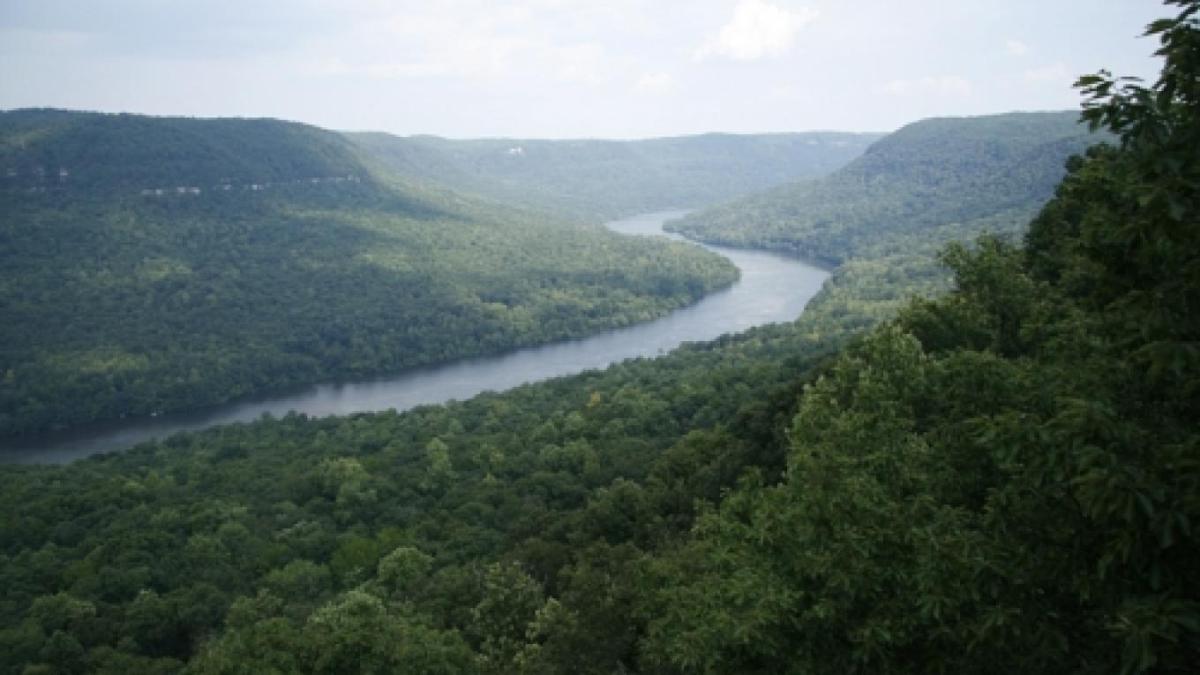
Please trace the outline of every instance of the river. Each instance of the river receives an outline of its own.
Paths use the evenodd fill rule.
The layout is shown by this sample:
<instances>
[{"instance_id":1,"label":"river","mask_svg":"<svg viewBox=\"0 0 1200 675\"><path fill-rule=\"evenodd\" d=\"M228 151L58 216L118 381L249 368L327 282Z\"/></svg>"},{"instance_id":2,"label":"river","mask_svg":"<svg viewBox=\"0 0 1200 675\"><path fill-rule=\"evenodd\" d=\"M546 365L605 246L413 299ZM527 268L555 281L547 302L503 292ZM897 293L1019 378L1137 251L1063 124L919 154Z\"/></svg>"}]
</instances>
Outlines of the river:
<instances>
[{"instance_id":1,"label":"river","mask_svg":"<svg viewBox=\"0 0 1200 675\"><path fill-rule=\"evenodd\" d=\"M162 415L157 417L117 420L79 426L69 430L0 441L0 463L63 463L89 455L126 449L138 443L180 432L257 419L264 414L282 416L293 410L311 416L344 415L356 412L411 409L415 406L469 398L486 390L500 391L526 383L597 369L629 358L661 355L688 341L704 341L764 324L795 320L826 279L829 273L796 259L767 252L703 245L707 249L729 258L741 271L741 279L730 287L654 321L600 333L589 337L516 350L499 355L470 358L441 365L413 369L388 377L313 385L235 401L211 408ZM610 229L627 235L681 237L663 232L662 223L685 212L671 211L640 215L606 224Z\"/></svg>"}]
</instances>

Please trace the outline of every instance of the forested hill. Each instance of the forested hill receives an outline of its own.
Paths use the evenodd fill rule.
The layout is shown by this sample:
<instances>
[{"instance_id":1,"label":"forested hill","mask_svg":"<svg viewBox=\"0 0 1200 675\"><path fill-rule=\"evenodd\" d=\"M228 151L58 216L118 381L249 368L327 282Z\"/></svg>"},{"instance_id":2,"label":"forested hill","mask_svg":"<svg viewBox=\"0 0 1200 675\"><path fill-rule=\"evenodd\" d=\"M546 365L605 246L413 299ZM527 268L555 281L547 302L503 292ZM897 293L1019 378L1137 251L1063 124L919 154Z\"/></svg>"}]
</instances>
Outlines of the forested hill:
<instances>
[{"instance_id":1,"label":"forested hill","mask_svg":"<svg viewBox=\"0 0 1200 675\"><path fill-rule=\"evenodd\" d=\"M872 144L861 157L826 178L790 184L692 214L669 227L708 241L788 251L834 264L856 257L875 256L905 249L896 243L899 238L934 239L942 243L968 234L973 230L1008 231L1024 223L1052 194L1064 171L1064 160L1096 141L1079 122L1077 112L1015 113L980 117L931 119L913 123ZM933 231L951 225L944 237Z\"/></svg>"},{"instance_id":2,"label":"forested hill","mask_svg":"<svg viewBox=\"0 0 1200 675\"><path fill-rule=\"evenodd\" d=\"M586 334L659 316L734 280L737 271L728 261L690 245L634 240L597 228L565 224L438 188L414 186L372 167L342 135L275 120L199 120L49 111L15 111L0 115L0 146L7 175L0 201L0 435L56 428L93 420L190 408L289 385L371 374Z\"/></svg>"},{"instance_id":3,"label":"forested hill","mask_svg":"<svg viewBox=\"0 0 1200 675\"><path fill-rule=\"evenodd\" d=\"M1023 246L993 238L949 246L941 257L955 275L948 295L909 302L897 318L847 344L833 335L827 294L797 320L597 371L413 411L312 419L296 415L186 434L64 466L0 467L0 673L353 673L508 674L979 673L1166 674L1194 672L1200 657L1200 429L1200 0L1175 0L1183 16L1153 23L1149 32L1163 40L1164 74L1146 87L1102 73L1084 79L1085 116L1120 139L1070 160L1066 176L1032 222Z\"/></svg>"},{"instance_id":4,"label":"forested hill","mask_svg":"<svg viewBox=\"0 0 1200 675\"><path fill-rule=\"evenodd\" d=\"M1068 175L1032 224L1024 247L991 239L949 248L942 258L955 271L954 289L941 299L913 301L892 321L848 345L829 339L827 295L793 325L777 325L580 375L411 411L312 420L296 415L186 434L66 466L0 467L0 673L128 673L734 674L749 673L1191 673L1200 655L1200 461L1200 358L1200 90L1200 23L1163 26L1176 46L1162 81L1141 92L1100 76L1091 81L1089 117L1121 134L1121 147L1097 147L1070 162Z\"/></svg>"},{"instance_id":5,"label":"forested hill","mask_svg":"<svg viewBox=\"0 0 1200 675\"><path fill-rule=\"evenodd\" d=\"M83 113L49 109L26 109L0 112L0 186L4 190L51 190L94 193L105 196L126 196L148 190L198 189L202 192L218 190L244 190L311 180L363 181L369 177L353 145L339 134L306 125L270 119L210 119L150 117L140 115Z\"/></svg>"},{"instance_id":6,"label":"forested hill","mask_svg":"<svg viewBox=\"0 0 1200 675\"><path fill-rule=\"evenodd\" d=\"M391 169L404 176L481 194L508 203L523 204L595 221L652 210L709 205L786 182L823 175L856 158L879 135L817 132L746 135L714 134L630 141L493 139L453 140L429 136L402 137L380 133L354 133L347 136Z\"/></svg>"}]
</instances>

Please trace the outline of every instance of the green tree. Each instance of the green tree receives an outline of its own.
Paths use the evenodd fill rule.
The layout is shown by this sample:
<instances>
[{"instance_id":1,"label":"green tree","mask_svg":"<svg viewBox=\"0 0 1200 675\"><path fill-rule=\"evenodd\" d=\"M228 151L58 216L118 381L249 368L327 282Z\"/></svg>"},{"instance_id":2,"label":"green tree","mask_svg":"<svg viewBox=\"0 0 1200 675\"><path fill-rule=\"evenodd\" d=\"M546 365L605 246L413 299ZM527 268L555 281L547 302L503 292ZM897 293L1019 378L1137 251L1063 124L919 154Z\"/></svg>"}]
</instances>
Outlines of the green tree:
<instances>
[{"instance_id":1,"label":"green tree","mask_svg":"<svg viewBox=\"0 0 1200 675\"><path fill-rule=\"evenodd\" d=\"M1200 413L1200 276L1200 153L1200 1L1172 0L1181 12L1148 28L1162 43L1163 73L1152 87L1102 74L1083 78L1086 119L1119 135L1120 147L1095 149L1069 164L1069 175L1032 225L1024 251L991 239L948 249L942 258L955 274L954 292L942 299L913 303L896 321L843 352L824 376L805 390L790 436L789 466L783 484L745 483L699 518L692 541L655 562L645 651L648 664L692 672L1188 672L1200 656L1200 602L1193 579L1200 566L1200 544L1191 525L1200 515L1200 436L1194 423Z\"/></svg>"},{"instance_id":2,"label":"green tree","mask_svg":"<svg viewBox=\"0 0 1200 675\"><path fill-rule=\"evenodd\" d=\"M395 549L380 560L376 579L382 587L389 598L401 599L410 598L419 591L419 584L426 580L434 558L413 547L403 546Z\"/></svg>"},{"instance_id":3,"label":"green tree","mask_svg":"<svg viewBox=\"0 0 1200 675\"><path fill-rule=\"evenodd\" d=\"M435 675L447 675L472 672L473 657L466 645L456 634L435 631L390 614L381 600L361 591L350 591L345 596L315 612L304 628L305 649L311 660L310 673L337 675L348 673L377 674L400 672L420 672Z\"/></svg>"},{"instance_id":4,"label":"green tree","mask_svg":"<svg viewBox=\"0 0 1200 675\"><path fill-rule=\"evenodd\" d=\"M483 581L483 597L472 611L472 632L480 641L479 651L486 671L498 673L512 672L520 655L525 648L530 627L545 602L542 587L524 572L519 565L511 563L498 563L488 566Z\"/></svg>"}]
</instances>

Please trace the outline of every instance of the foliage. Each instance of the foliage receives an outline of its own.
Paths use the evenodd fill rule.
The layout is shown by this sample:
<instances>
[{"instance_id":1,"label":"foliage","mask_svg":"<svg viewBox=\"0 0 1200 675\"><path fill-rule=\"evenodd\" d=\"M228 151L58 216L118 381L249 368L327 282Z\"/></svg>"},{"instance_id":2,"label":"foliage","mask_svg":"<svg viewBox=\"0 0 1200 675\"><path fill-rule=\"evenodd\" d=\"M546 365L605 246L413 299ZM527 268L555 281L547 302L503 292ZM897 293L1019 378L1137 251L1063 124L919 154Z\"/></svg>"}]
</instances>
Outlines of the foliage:
<instances>
[{"instance_id":1,"label":"foliage","mask_svg":"<svg viewBox=\"0 0 1200 675\"><path fill-rule=\"evenodd\" d=\"M1153 87L1113 86L1106 75L1083 78L1089 119L1120 134L1121 149L1097 148L1071 163L1071 173L1031 226L1024 250L986 239L973 251L957 245L943 254L956 276L954 292L941 300L915 302L893 323L841 355L831 371L806 390L793 424L786 481L777 484L747 483L699 519L692 541L655 563L659 589L649 611L647 654L651 662L688 672L1190 672L1200 654L1200 602L1193 579L1200 566L1200 543L1191 525L1200 515L1200 450L1196 307L1200 256L1196 139L1200 106L1194 90L1200 63L1200 4L1191 0L1177 18L1153 23L1148 31L1163 40L1164 74Z\"/></svg>"},{"instance_id":2,"label":"foliage","mask_svg":"<svg viewBox=\"0 0 1200 675\"><path fill-rule=\"evenodd\" d=\"M1013 237L1021 235L1031 217L1051 195L1067 158L1105 135L1088 133L1073 113L1022 113L966 118L936 118L913 123L871 145L865 154L828 177L787 185L693 213L666 227L708 241L783 251L833 266L835 272L810 311L823 314L812 323L841 332L857 331L893 317L910 299L943 293L951 286L951 278L936 252L949 243L967 241L983 235Z\"/></svg>"},{"instance_id":3,"label":"foliage","mask_svg":"<svg viewBox=\"0 0 1200 675\"><path fill-rule=\"evenodd\" d=\"M345 169L337 161L314 167L309 152L341 142L335 134L277 122L184 120L20 111L0 115L1 136L14 157L73 156L98 163L75 165L68 182L46 192L0 191L0 308L0 434L28 432L102 419L190 408L300 383L377 373L577 336L656 317L733 281L737 272L728 261L690 246L656 240L636 241L596 228L575 227L431 190L415 190L386 177L359 182L279 184L262 191L239 190L144 196L129 186L148 179L137 165L116 176L116 162L99 163L91 144L129 148L117 161L163 152L162 169L176 181L206 181L218 171L280 177L283 170L324 174ZM224 164L173 165L171 158L191 154L223 158L249 135L260 139L247 148L263 152ZM354 160L344 147L341 163Z\"/></svg>"},{"instance_id":4,"label":"foliage","mask_svg":"<svg viewBox=\"0 0 1200 675\"><path fill-rule=\"evenodd\" d=\"M668 227L706 241L779 250L835 265L852 258L878 257L895 251L960 239L964 233L958 226L995 232L1015 232L1046 199L1062 176L1065 159L1095 141L1078 123L1076 112L1016 113L983 117L931 119L913 123L871 145L863 155L828 177L786 185L690 215Z\"/></svg>"},{"instance_id":5,"label":"foliage","mask_svg":"<svg viewBox=\"0 0 1200 675\"><path fill-rule=\"evenodd\" d=\"M0 185L5 191L62 190L93 195L140 194L141 189L197 187L206 192L228 185L242 192L248 184L275 185L316 178L348 177L371 180L353 146L339 135L310 126L267 119L200 119L83 113L50 109L26 109L0 112Z\"/></svg>"},{"instance_id":6,"label":"foliage","mask_svg":"<svg viewBox=\"0 0 1200 675\"><path fill-rule=\"evenodd\" d=\"M783 470L783 428L807 372L834 346L792 326L774 326L704 345L689 346L663 358L632 360L608 369L415 411L317 419L294 415L189 434L61 467L2 467L0 476L0 579L7 591L0 609L0 673L39 663L58 630L79 644L67 650L84 664L120 658L136 671L160 663L188 663L192 672L314 672L343 658L342 643L364 652L364 663L403 664L417 651L447 668L461 666L462 643L470 649L472 668L495 672L608 672L636 664L638 571L644 553L687 532L699 502L718 500L748 465L775 477ZM444 461L453 479L435 480Z\"/></svg>"},{"instance_id":7,"label":"foliage","mask_svg":"<svg viewBox=\"0 0 1200 675\"><path fill-rule=\"evenodd\" d=\"M857 338L847 337L895 304L897 295L871 285L899 263L898 280L937 286L921 254L929 243L857 260L800 320L579 375L410 412L309 420L297 415L207 430L60 467L4 467L0 472L0 668L5 672L512 672L517 673L1190 672L1200 656L1200 542L1192 525L1200 518L1200 367L1198 173L1196 75L1200 65L1200 1L1176 0L1182 15L1150 26L1163 42L1164 75L1151 87L1084 78L1090 117L1119 134L1120 147L1097 147L1069 163L1069 173L1033 222L1022 247L993 236L944 248L940 261L954 274L949 294L908 302L897 318Z\"/></svg>"}]
</instances>

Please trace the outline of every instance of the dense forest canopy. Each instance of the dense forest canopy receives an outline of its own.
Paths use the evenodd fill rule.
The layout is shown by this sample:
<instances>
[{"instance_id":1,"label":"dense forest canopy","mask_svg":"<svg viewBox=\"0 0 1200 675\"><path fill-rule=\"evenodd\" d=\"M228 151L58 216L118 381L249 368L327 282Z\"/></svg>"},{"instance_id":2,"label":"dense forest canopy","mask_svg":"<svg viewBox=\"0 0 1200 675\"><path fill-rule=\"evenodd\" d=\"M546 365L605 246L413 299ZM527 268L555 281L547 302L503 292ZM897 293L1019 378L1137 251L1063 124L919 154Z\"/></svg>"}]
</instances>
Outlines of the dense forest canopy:
<instances>
[{"instance_id":1,"label":"dense forest canopy","mask_svg":"<svg viewBox=\"0 0 1200 675\"><path fill-rule=\"evenodd\" d=\"M1030 219L1050 197L1064 173L1067 158L1108 137L1104 130L1090 130L1074 111L1044 113L1018 113L962 118L937 118L915 122L873 143L862 156L826 177L789 184L696 212L666 225L667 229L712 242L784 251L835 266L834 276L823 291L829 297L822 311L840 317L842 327L863 327L892 316L913 296L943 293L951 286L951 274L937 260L937 252L949 242L966 241L984 234L1011 238L1022 236Z\"/></svg>"},{"instance_id":2,"label":"dense forest canopy","mask_svg":"<svg viewBox=\"0 0 1200 675\"><path fill-rule=\"evenodd\" d=\"M521 204L594 221L652 211L705 206L789 181L820 176L839 168L859 155L879 134L816 132L745 135L713 134L632 141L499 139L453 140L429 136L402 137L379 133L347 134L350 139L390 169L409 179L427 181L482 195L508 203Z\"/></svg>"},{"instance_id":3,"label":"dense forest canopy","mask_svg":"<svg viewBox=\"0 0 1200 675\"><path fill-rule=\"evenodd\" d=\"M95 114L49 109L31 109L0 112L0 189L8 191L44 188L93 193L100 196L121 197L139 193L144 189L197 187L204 191L218 190L228 185L241 190L251 184L265 185L317 178L367 178L366 171L353 145L337 134L311 126L268 119L204 119Z\"/></svg>"},{"instance_id":4,"label":"dense forest canopy","mask_svg":"<svg viewBox=\"0 0 1200 675\"><path fill-rule=\"evenodd\" d=\"M777 325L580 375L415 411L316 420L294 415L185 435L61 467L0 467L0 665L5 672L290 673L1185 673L1200 663L1200 540L1200 348L1200 1L1168 0L1178 14L1148 27L1161 44L1162 75L1148 85L1099 74L1083 78L1084 120L1114 140L1078 155L1019 245L995 236L947 246L939 256L954 277L948 294L907 302L896 318L868 330L852 299L883 277L866 267L851 269L794 324ZM905 236L900 254L920 260L930 240Z\"/></svg>"},{"instance_id":5,"label":"dense forest canopy","mask_svg":"<svg viewBox=\"0 0 1200 675\"><path fill-rule=\"evenodd\" d=\"M942 257L956 273L955 291L941 300L915 302L894 322L843 353L821 378L806 389L790 429L787 478L779 483L747 482L701 518L687 543L655 563L662 586L648 627L647 654L653 662L704 672L1191 672L1200 657L1200 600L1195 582L1200 550L1192 525L1200 514L1200 437L1198 430L1200 310L1200 2L1178 0L1181 14L1149 26L1162 43L1163 75L1150 87L1102 73L1082 78L1087 123L1120 134L1120 147L1097 147L1070 162L1069 174L1031 225L1023 249L985 238L973 249L952 245Z\"/></svg>"},{"instance_id":6,"label":"dense forest canopy","mask_svg":"<svg viewBox=\"0 0 1200 675\"><path fill-rule=\"evenodd\" d=\"M737 271L728 261L694 247L663 241L637 241L599 229L571 226L545 216L502 207L435 187L413 187L358 160L357 151L339 135L310 127L267 120L186 120L46 111L0 113L0 148L12 174L0 190L0 310L0 435L60 427L86 421L198 407L261 391L338 377L360 376L581 335L658 316L735 280Z\"/></svg>"}]
</instances>

